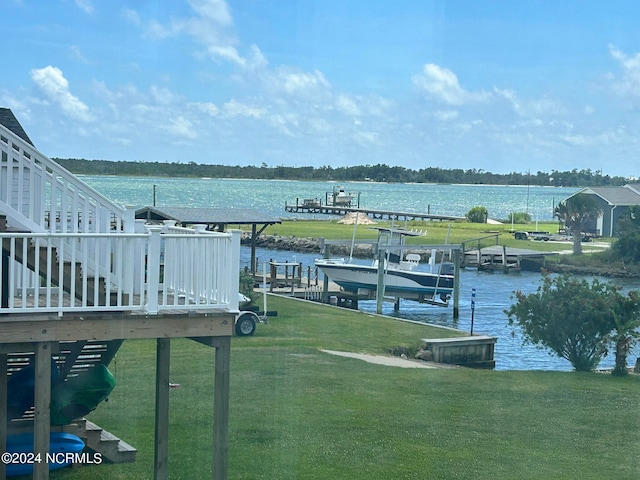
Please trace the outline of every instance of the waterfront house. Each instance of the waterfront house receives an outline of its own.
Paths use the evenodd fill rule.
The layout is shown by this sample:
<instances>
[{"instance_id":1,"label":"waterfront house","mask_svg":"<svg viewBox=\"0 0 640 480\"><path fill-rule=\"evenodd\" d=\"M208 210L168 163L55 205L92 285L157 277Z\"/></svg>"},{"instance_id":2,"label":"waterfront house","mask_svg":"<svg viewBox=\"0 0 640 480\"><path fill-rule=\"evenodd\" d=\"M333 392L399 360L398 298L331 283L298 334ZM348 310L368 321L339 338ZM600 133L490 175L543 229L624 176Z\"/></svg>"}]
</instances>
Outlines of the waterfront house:
<instances>
[{"instance_id":1,"label":"waterfront house","mask_svg":"<svg viewBox=\"0 0 640 480\"><path fill-rule=\"evenodd\" d=\"M611 237L616 235L616 229L618 220L629 212L629 208L633 206L640 205L640 184L636 183L618 187L589 187L583 188L563 200L563 202L572 197L579 194L584 194L591 195L602 213L599 217L592 222L584 231L597 236Z\"/></svg>"},{"instance_id":2,"label":"waterfront house","mask_svg":"<svg viewBox=\"0 0 640 480\"><path fill-rule=\"evenodd\" d=\"M99 365L107 367L122 342L128 339L157 339L156 401L154 478L168 478L168 465L170 340L177 337L189 338L212 347L215 354L213 428L213 478L225 479L227 475L227 448L230 341L238 308L240 231L217 232L166 225L146 225L144 220L136 220L134 210L117 205L37 150L10 109L2 108L0 112L0 235L2 241L2 262L0 266L0 450L6 451L7 437L19 432L33 432L36 452L48 453L51 432L69 427L88 442L87 424L76 418L72 425L51 426L52 370L57 371L62 382ZM15 392L7 388L13 375L27 367L34 368L35 403L16 417L7 418L7 403ZM48 478L48 464L40 463L33 466L33 478ZM111 461L131 461L131 455L119 459L120 448L127 445L118 438ZM0 479L5 478L5 466L0 463ZM101 444L90 447L99 451Z\"/></svg>"}]
</instances>

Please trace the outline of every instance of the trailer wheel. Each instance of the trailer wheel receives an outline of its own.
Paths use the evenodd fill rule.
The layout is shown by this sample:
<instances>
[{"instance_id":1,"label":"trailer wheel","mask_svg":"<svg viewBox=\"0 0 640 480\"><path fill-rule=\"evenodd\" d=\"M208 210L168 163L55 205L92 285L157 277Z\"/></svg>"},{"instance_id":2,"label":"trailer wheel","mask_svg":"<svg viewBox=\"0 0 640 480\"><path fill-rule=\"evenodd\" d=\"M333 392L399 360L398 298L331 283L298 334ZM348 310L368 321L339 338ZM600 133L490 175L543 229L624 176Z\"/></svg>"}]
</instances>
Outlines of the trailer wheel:
<instances>
[{"instance_id":1,"label":"trailer wheel","mask_svg":"<svg viewBox=\"0 0 640 480\"><path fill-rule=\"evenodd\" d=\"M251 313L242 313L236 322L235 329L237 336L248 336L253 335L256 329L256 323Z\"/></svg>"}]
</instances>

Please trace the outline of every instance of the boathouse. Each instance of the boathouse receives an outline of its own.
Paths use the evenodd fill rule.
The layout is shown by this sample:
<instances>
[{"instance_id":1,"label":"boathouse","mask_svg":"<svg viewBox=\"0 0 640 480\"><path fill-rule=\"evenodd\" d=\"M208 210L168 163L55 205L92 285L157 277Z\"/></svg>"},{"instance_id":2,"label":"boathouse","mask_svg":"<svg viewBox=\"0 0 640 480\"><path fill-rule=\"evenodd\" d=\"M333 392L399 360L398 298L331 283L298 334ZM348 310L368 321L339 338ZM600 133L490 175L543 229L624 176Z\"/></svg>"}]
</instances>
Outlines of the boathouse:
<instances>
[{"instance_id":1,"label":"boathouse","mask_svg":"<svg viewBox=\"0 0 640 480\"><path fill-rule=\"evenodd\" d=\"M225 232L167 225L147 225L145 220L136 220L134 210L118 206L37 150L9 108L0 110L0 237L2 241L2 262L0 266L0 451L7 451L7 439L18 433L32 433L36 454L47 455L53 432L72 431L87 444L94 426L75 415L80 411L67 409L69 423L53 419L52 407L58 387L97 369L107 369L122 342L131 339L156 339L156 367L154 472L147 475L157 479L168 478L169 398L170 347L172 338L188 338L212 347L215 356L213 412L200 412L200 416L213 415L213 479L227 479L230 343L238 307L240 231ZM31 399L9 415L8 407L22 387L15 387L15 380L31 368ZM132 461L135 450L121 459L116 453L127 444L117 438L113 459L105 449L104 456L112 461ZM33 463L32 478L49 479L47 462ZM6 477L5 465L0 462L0 480ZM92 449L100 451L100 433ZM58 385L53 386L54 372Z\"/></svg>"},{"instance_id":2,"label":"boathouse","mask_svg":"<svg viewBox=\"0 0 640 480\"><path fill-rule=\"evenodd\" d=\"M149 223L162 223L172 225L187 226L202 225L206 226L206 230L223 232L231 225L251 225L251 235L250 239L251 257L250 266L252 273L255 273L256 257L256 242L258 237L268 226L281 223L281 219L269 216L252 209L244 208L201 208L158 206L147 206L136 210L135 215L136 219L141 219Z\"/></svg>"}]
</instances>

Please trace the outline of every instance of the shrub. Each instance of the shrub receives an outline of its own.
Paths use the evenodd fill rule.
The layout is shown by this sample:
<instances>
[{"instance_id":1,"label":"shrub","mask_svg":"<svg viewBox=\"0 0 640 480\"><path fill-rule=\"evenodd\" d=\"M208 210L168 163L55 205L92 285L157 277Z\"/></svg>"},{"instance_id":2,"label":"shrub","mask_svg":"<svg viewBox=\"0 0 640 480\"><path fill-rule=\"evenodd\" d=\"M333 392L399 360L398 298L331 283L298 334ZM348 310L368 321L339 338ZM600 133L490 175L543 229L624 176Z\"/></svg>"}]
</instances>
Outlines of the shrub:
<instances>
[{"instance_id":1,"label":"shrub","mask_svg":"<svg viewBox=\"0 0 640 480\"><path fill-rule=\"evenodd\" d=\"M508 216L508 222L510 223L519 224L523 224L530 223L531 221L531 215L525 212L513 212L515 213L510 213Z\"/></svg>"},{"instance_id":2,"label":"shrub","mask_svg":"<svg viewBox=\"0 0 640 480\"><path fill-rule=\"evenodd\" d=\"M486 223L488 216L488 212L485 206L475 206L468 211L466 215L467 220L472 223Z\"/></svg>"},{"instance_id":3,"label":"shrub","mask_svg":"<svg viewBox=\"0 0 640 480\"><path fill-rule=\"evenodd\" d=\"M591 371L596 368L601 358L607 351L607 345L610 341L609 333L616 328L616 315L625 319L633 309L630 303L633 299L622 295L617 287L609 283L603 283L595 279L590 283L584 279L579 280L570 275L561 275L554 278L546 274L536 293L526 295L519 291L515 292L516 303L506 310L510 325L518 324L524 335L524 341L550 350L560 357L567 359L577 371Z\"/></svg>"}]
</instances>

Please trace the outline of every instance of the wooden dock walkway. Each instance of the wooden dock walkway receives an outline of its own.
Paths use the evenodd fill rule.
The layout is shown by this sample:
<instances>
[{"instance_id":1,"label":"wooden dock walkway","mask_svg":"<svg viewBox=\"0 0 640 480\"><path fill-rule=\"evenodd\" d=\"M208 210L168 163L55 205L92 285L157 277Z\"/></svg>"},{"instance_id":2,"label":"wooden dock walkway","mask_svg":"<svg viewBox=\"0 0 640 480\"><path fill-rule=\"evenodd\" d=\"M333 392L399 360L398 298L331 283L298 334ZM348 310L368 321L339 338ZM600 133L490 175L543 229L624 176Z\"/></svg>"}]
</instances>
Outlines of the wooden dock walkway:
<instances>
[{"instance_id":1,"label":"wooden dock walkway","mask_svg":"<svg viewBox=\"0 0 640 480\"><path fill-rule=\"evenodd\" d=\"M360 208L343 206L313 205L301 204L297 203L292 205L285 203L285 211L291 213L325 214L326 215L338 215L343 216L349 213L363 213L373 219L382 219L407 221L412 220L447 221L463 220L466 217L447 215L440 215L428 213L400 212L389 210L383 210Z\"/></svg>"},{"instance_id":2,"label":"wooden dock walkway","mask_svg":"<svg viewBox=\"0 0 640 480\"><path fill-rule=\"evenodd\" d=\"M502 246L500 245L495 245L491 246L465 251L463 257L463 267L477 268L479 270L502 271L506 273L510 271L519 271L521 268L521 261L527 259L537 259L544 261L547 256L559 254L555 252L543 252L534 250Z\"/></svg>"}]
</instances>

